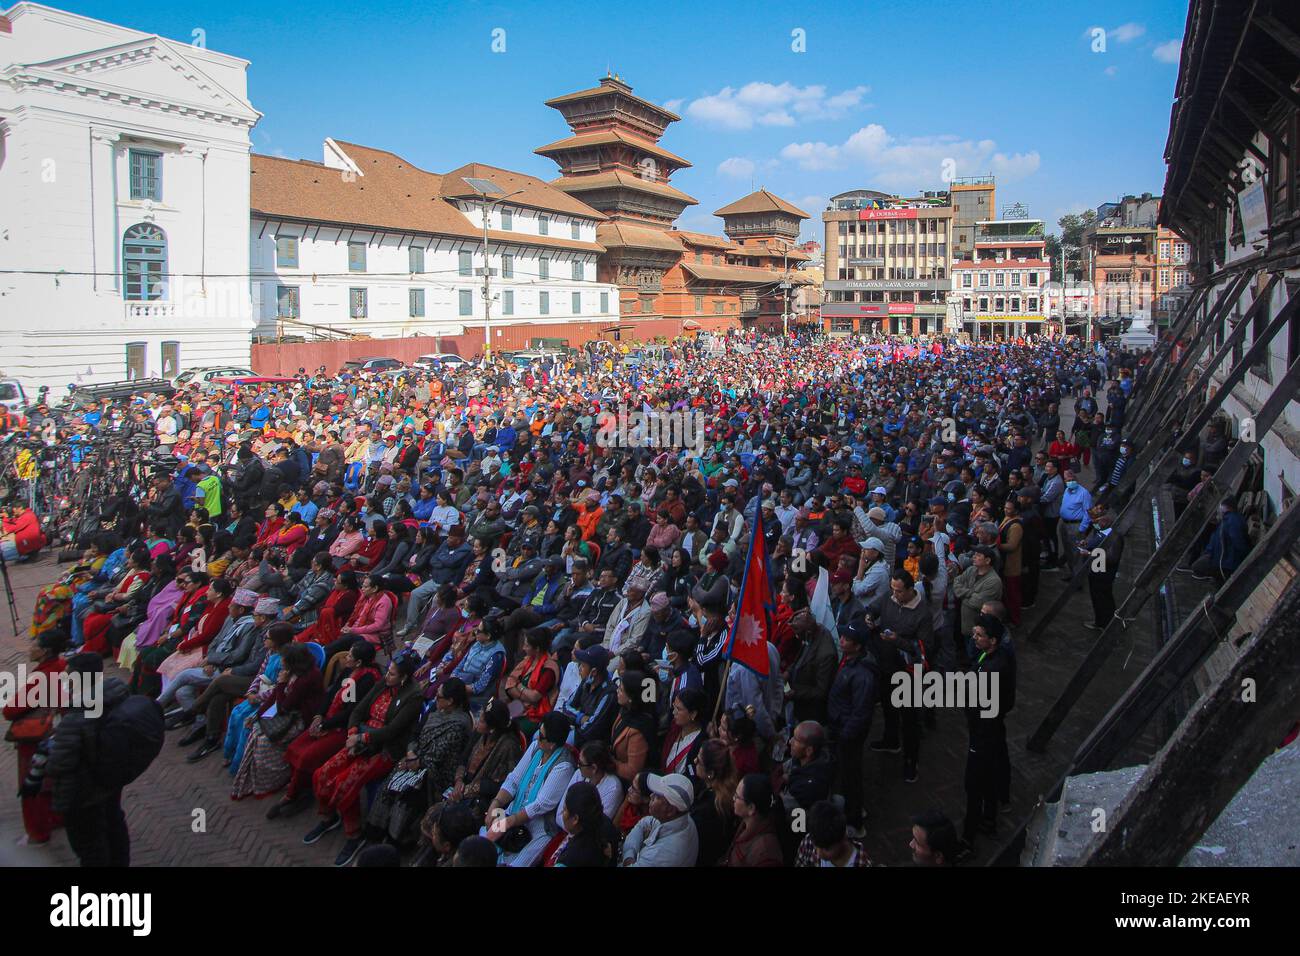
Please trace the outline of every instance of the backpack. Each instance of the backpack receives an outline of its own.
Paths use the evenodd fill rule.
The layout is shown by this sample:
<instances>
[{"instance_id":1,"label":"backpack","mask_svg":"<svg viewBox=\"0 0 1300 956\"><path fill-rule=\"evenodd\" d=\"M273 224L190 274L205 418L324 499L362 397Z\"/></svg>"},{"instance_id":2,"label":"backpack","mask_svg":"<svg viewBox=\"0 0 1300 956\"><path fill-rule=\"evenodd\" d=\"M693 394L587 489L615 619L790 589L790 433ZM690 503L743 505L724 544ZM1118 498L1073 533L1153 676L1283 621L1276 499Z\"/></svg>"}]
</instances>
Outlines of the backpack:
<instances>
[{"instance_id":1,"label":"backpack","mask_svg":"<svg viewBox=\"0 0 1300 956\"><path fill-rule=\"evenodd\" d=\"M97 723L96 754L91 766L91 774L96 783L109 790L118 790L133 782L144 773L162 750L164 739L164 718L161 706L151 696L133 695L103 715Z\"/></svg>"}]
</instances>

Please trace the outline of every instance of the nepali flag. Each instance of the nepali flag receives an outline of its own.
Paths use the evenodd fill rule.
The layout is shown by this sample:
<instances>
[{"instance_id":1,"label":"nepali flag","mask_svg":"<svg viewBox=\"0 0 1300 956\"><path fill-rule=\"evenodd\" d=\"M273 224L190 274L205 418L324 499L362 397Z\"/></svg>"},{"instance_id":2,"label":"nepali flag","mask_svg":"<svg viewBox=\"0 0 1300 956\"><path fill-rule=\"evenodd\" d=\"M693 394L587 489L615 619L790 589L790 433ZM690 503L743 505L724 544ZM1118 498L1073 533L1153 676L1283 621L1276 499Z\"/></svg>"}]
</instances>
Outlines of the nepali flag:
<instances>
[{"instance_id":1,"label":"nepali flag","mask_svg":"<svg viewBox=\"0 0 1300 956\"><path fill-rule=\"evenodd\" d=\"M764 677L769 676L769 659L767 645L773 631L772 616L774 605L770 572L761 516L762 498L761 493L756 500L750 545L738 601L725 652L727 657Z\"/></svg>"}]
</instances>

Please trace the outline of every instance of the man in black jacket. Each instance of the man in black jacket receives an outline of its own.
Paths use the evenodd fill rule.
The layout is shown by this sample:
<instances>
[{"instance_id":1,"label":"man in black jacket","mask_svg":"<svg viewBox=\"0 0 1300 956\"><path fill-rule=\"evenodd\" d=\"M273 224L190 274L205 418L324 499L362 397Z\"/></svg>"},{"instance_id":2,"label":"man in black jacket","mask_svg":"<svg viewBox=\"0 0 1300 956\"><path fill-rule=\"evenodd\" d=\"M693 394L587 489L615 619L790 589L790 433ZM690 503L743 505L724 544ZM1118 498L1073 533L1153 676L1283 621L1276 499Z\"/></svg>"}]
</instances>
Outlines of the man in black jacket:
<instances>
[{"instance_id":1,"label":"man in black jacket","mask_svg":"<svg viewBox=\"0 0 1300 956\"><path fill-rule=\"evenodd\" d=\"M1015 659L1004 646L1006 633L1004 625L993 615L980 614L974 628L974 638L977 654L972 670L976 679L976 686L984 685L991 695L991 706L985 707L978 701L967 701L966 713L969 733L969 746L965 777L967 808L962 838L969 842L977 832L992 834L995 830L1000 794L1009 794L1010 763L1006 740L1005 715L1014 707L1016 683Z\"/></svg>"},{"instance_id":2,"label":"man in black jacket","mask_svg":"<svg viewBox=\"0 0 1300 956\"><path fill-rule=\"evenodd\" d=\"M154 479L153 487L149 494L149 502L146 508L146 514L150 528L163 530L169 537L173 537L184 522L184 511L180 494L167 476L159 476Z\"/></svg>"},{"instance_id":3,"label":"man in black jacket","mask_svg":"<svg viewBox=\"0 0 1300 956\"><path fill-rule=\"evenodd\" d=\"M863 751L879 691L877 663L867 647L868 631L864 624L858 623L841 631L842 659L831 686L827 704L828 721L827 732L838 758L840 786L845 798L845 814L851 834L855 839L862 838L861 824L863 817Z\"/></svg>"},{"instance_id":4,"label":"man in black jacket","mask_svg":"<svg viewBox=\"0 0 1300 956\"><path fill-rule=\"evenodd\" d=\"M94 716L87 710L70 710L60 719L52 739L46 773L53 786L53 809L63 816L69 843L83 866L104 867L125 867L129 865L130 838L121 804L122 789L109 790L95 779L93 763L101 714ZM113 677L103 678L101 706L106 713L130 697L130 691L123 682ZM68 661L67 673L92 677L103 674L103 661L99 654L77 654Z\"/></svg>"}]
</instances>

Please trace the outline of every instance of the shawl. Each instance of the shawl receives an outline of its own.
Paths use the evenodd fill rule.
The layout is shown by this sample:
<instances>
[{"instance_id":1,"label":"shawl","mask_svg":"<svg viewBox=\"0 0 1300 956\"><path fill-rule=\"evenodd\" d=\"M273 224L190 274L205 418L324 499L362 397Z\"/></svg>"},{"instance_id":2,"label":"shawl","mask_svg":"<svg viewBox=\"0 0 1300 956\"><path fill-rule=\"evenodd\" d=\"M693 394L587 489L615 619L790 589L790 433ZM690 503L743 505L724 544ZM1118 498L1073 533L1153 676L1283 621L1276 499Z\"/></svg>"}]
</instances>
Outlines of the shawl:
<instances>
[{"instance_id":1,"label":"shawl","mask_svg":"<svg viewBox=\"0 0 1300 956\"><path fill-rule=\"evenodd\" d=\"M151 647L160 640L170 623L172 613L182 597L182 592L174 578L149 601L145 622L140 625L136 633L136 648Z\"/></svg>"}]
</instances>

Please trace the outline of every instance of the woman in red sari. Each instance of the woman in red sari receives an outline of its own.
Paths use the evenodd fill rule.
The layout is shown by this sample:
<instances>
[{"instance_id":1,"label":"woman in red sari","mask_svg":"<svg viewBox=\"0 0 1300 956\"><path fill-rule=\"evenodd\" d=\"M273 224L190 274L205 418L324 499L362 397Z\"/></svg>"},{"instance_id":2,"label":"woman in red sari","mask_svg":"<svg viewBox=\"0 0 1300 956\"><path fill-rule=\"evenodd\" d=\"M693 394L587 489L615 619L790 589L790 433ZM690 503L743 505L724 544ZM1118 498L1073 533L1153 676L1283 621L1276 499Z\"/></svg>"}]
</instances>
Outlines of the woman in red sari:
<instances>
[{"instance_id":1,"label":"woman in red sari","mask_svg":"<svg viewBox=\"0 0 1300 956\"><path fill-rule=\"evenodd\" d=\"M265 509L265 520L257 526L257 536L254 544L260 546L267 546L275 536L285 525L285 508L277 502L273 502Z\"/></svg>"},{"instance_id":2,"label":"woman in red sari","mask_svg":"<svg viewBox=\"0 0 1300 956\"><path fill-rule=\"evenodd\" d=\"M344 662L345 671L331 686L325 707L289 745L285 752L285 758L293 773L283 798L271 807L267 814L268 819L297 814L312 798L312 776L319 768L342 749L347 737L346 727L358 700L364 699L383 677L374 663L376 648L363 639L357 639Z\"/></svg>"},{"instance_id":3,"label":"woman in red sari","mask_svg":"<svg viewBox=\"0 0 1300 956\"><path fill-rule=\"evenodd\" d=\"M360 597L359 585L355 571L343 570L337 576L333 587L322 606L317 620L296 636L296 642L312 642L327 646L337 641L343 626L350 618Z\"/></svg>"},{"instance_id":4,"label":"woman in red sari","mask_svg":"<svg viewBox=\"0 0 1300 956\"><path fill-rule=\"evenodd\" d=\"M111 652L106 637L107 631L117 608L126 603L150 578L151 561L148 550L140 547L130 554L125 575L116 587L103 596L103 601L115 608L102 612L87 613L82 623L84 640L82 651L103 654Z\"/></svg>"},{"instance_id":5,"label":"woman in red sari","mask_svg":"<svg viewBox=\"0 0 1300 956\"><path fill-rule=\"evenodd\" d=\"M280 549L288 558L308 539L309 530L306 524L295 512L264 544L268 547Z\"/></svg>"},{"instance_id":6,"label":"woman in red sari","mask_svg":"<svg viewBox=\"0 0 1300 956\"><path fill-rule=\"evenodd\" d=\"M418 664L418 656L404 650L394 658L383 678L354 709L349 719L344 747L317 770L312 778L321 822L304 836L303 842L310 845L341 825L347 838L335 861L335 866L345 866L352 862L363 843L361 803L367 785L386 776L404 753L421 711L419 689L412 676Z\"/></svg>"},{"instance_id":7,"label":"woman in red sari","mask_svg":"<svg viewBox=\"0 0 1300 956\"><path fill-rule=\"evenodd\" d=\"M552 710L561 677L560 669L555 659L549 652L552 635L548 629L539 627L525 633L525 654L506 678L504 685L504 695L513 708L521 712L518 724L525 737L530 738L544 716Z\"/></svg>"},{"instance_id":8,"label":"woman in red sari","mask_svg":"<svg viewBox=\"0 0 1300 956\"><path fill-rule=\"evenodd\" d=\"M2 717L12 723L6 736L14 742L17 752L17 766L20 787L26 777L39 744L52 729L50 709L24 706L15 703L4 707ZM29 845L41 845L49 842L53 829L61 824L61 818L52 810L52 793L48 784L33 795L22 794L21 805L25 833L24 842ZM54 675L66 671L66 660L60 655L66 644L61 631L47 631L32 642L28 659L36 664L29 673L29 688L51 678L37 675Z\"/></svg>"}]
</instances>

